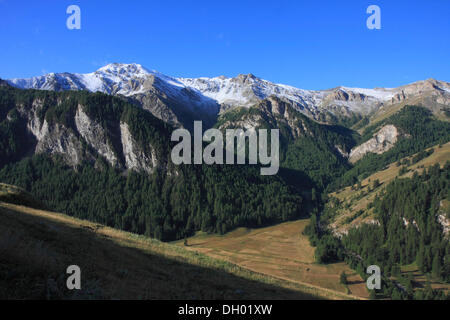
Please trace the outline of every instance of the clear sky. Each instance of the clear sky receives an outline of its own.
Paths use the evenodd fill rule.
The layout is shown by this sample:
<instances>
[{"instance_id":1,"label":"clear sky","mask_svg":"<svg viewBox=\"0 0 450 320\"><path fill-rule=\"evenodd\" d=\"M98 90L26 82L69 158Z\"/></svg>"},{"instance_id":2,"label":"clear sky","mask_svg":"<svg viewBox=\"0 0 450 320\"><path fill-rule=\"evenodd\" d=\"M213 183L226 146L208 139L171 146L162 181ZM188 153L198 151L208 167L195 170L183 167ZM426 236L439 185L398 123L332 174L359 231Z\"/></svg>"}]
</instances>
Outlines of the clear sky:
<instances>
[{"instance_id":1,"label":"clear sky","mask_svg":"<svg viewBox=\"0 0 450 320\"><path fill-rule=\"evenodd\" d=\"M450 0L325 1L275 0L174 1L170 0L123 1L105 0L76 1L56 0L36 1L0 0L0 78L29 77L51 72L91 72L110 62L139 63L146 67L175 77L226 76L232 77L242 73L250 73L273 82L287 84L306 89L324 89L341 85L357 87L393 87L428 78L450 81ZM381 30L370 30L366 27L367 7L373 3L381 8ZM81 30L68 30L66 9L71 3L81 7Z\"/></svg>"}]
</instances>

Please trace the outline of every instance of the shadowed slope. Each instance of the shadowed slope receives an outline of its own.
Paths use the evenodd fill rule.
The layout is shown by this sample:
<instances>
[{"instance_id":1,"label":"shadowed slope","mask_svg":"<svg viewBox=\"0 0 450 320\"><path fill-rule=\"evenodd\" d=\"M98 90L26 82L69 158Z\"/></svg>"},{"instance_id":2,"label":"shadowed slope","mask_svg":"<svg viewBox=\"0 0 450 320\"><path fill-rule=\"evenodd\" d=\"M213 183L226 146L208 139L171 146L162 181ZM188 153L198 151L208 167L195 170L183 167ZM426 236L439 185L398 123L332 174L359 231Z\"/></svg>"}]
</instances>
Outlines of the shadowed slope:
<instances>
[{"instance_id":1,"label":"shadowed slope","mask_svg":"<svg viewBox=\"0 0 450 320\"><path fill-rule=\"evenodd\" d=\"M79 220L63 215L0 202L0 299L127 299L315 299L308 289L299 285L253 273L229 263L218 261L201 254L190 252L175 246L85 221ZM73 264L80 266L82 275L82 291L68 291L65 284L67 278L66 267Z\"/></svg>"}]
</instances>

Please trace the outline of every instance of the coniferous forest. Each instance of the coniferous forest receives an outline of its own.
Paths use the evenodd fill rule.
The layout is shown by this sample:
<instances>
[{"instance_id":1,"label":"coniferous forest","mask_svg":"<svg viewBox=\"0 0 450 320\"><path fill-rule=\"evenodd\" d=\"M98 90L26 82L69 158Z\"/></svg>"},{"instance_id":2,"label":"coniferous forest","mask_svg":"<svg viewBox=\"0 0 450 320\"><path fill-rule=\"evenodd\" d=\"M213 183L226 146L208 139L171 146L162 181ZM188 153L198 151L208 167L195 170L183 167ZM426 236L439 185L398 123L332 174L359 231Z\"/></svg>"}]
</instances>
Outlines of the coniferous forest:
<instances>
[{"instance_id":1,"label":"coniferous forest","mask_svg":"<svg viewBox=\"0 0 450 320\"><path fill-rule=\"evenodd\" d=\"M37 199L41 199L50 209L124 230L146 235L166 241L184 238L199 230L209 232L224 233L240 226L260 227L305 216L302 197L292 192L290 187L279 179L260 176L258 167L253 169L223 165L219 167L186 167L178 171L179 175L175 177L168 177L159 172L149 176L141 173L131 172L126 176L99 160L96 168L88 165L81 166L74 171L59 159L51 159L41 154L4 167L0 172L1 181L21 187L31 192Z\"/></svg>"}]
</instances>

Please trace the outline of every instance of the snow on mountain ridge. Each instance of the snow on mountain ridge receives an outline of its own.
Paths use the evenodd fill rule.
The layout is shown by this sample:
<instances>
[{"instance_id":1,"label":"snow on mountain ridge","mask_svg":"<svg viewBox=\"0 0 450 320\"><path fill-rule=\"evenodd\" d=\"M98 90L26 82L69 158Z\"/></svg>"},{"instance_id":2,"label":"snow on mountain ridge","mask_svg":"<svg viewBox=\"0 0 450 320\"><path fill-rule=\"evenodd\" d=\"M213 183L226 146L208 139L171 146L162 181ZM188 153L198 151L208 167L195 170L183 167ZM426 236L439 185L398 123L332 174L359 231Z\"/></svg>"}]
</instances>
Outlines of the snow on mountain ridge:
<instances>
[{"instance_id":1,"label":"snow on mountain ridge","mask_svg":"<svg viewBox=\"0 0 450 320\"><path fill-rule=\"evenodd\" d=\"M318 103L323 94L321 91L315 91L299 89L291 86L280 84L276 84L266 80L258 78L252 75L239 75L234 78L223 77L223 76L212 78L178 78L178 80L186 86L194 89L206 96L216 101L220 104L224 104L237 105L247 107L255 104L258 100L262 100L272 95L291 100L300 104L313 104Z\"/></svg>"},{"instance_id":2,"label":"snow on mountain ridge","mask_svg":"<svg viewBox=\"0 0 450 320\"><path fill-rule=\"evenodd\" d=\"M168 76L154 70L148 70L141 65L134 63L130 64L112 63L100 68L94 72L85 74L69 73L52 73L42 76L26 79L12 79L8 81L11 85L21 88L30 88L46 90L85 90L116 95L133 96L144 95L155 88L169 97L185 104L190 108L194 106L213 112L219 104L221 112L236 107L249 107L256 104L260 101L274 95L280 98L289 100L296 109L312 117L323 111L347 113L352 112L367 114L384 104L406 99L408 95L414 94L437 87L447 95L450 89L450 84L432 79L421 81L397 88L378 88L372 89L341 87L325 90L305 90L282 84L273 83L250 74L245 75L241 74L233 78L222 76L211 78L177 78Z\"/></svg>"},{"instance_id":3,"label":"snow on mountain ridge","mask_svg":"<svg viewBox=\"0 0 450 320\"><path fill-rule=\"evenodd\" d=\"M373 97L379 99L383 101L386 101L392 98L395 94L394 89L390 88L380 88L374 89L358 88L340 87L346 91L350 91L363 94L363 95Z\"/></svg>"}]
</instances>

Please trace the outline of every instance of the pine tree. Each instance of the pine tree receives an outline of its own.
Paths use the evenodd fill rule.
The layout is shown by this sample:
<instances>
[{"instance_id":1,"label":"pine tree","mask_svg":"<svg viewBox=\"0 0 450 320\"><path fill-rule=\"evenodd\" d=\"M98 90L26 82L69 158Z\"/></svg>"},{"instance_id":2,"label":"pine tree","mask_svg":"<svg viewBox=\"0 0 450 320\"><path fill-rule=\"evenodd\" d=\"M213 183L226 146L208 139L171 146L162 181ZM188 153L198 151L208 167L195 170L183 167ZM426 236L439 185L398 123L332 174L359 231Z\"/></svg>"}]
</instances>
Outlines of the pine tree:
<instances>
[{"instance_id":1,"label":"pine tree","mask_svg":"<svg viewBox=\"0 0 450 320\"><path fill-rule=\"evenodd\" d=\"M342 271L341 275L340 276L340 283L346 285L348 284L348 281L347 276L345 272L346 271Z\"/></svg>"},{"instance_id":2,"label":"pine tree","mask_svg":"<svg viewBox=\"0 0 450 320\"><path fill-rule=\"evenodd\" d=\"M372 185L373 189L375 189L381 185L380 181L378 180L380 179L375 179L377 180L374 180Z\"/></svg>"},{"instance_id":3,"label":"pine tree","mask_svg":"<svg viewBox=\"0 0 450 320\"><path fill-rule=\"evenodd\" d=\"M423 251L425 251L423 243L420 243L419 250L417 256L417 264L421 272L425 272L426 271L425 264L425 260L424 256L425 252Z\"/></svg>"},{"instance_id":4,"label":"pine tree","mask_svg":"<svg viewBox=\"0 0 450 320\"><path fill-rule=\"evenodd\" d=\"M434 256L432 264L432 273L435 278L440 278L441 276L442 264L441 266L441 261L438 251Z\"/></svg>"}]
</instances>

